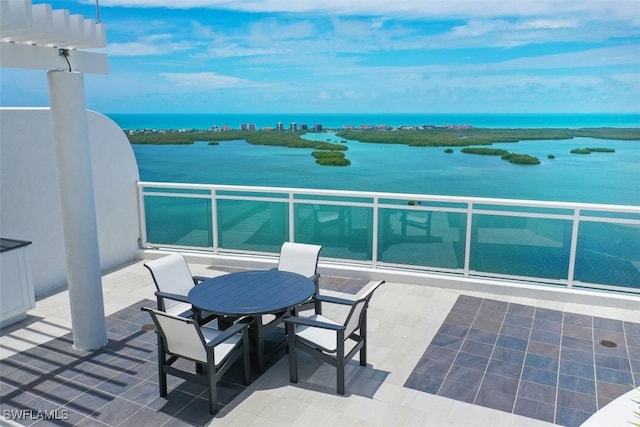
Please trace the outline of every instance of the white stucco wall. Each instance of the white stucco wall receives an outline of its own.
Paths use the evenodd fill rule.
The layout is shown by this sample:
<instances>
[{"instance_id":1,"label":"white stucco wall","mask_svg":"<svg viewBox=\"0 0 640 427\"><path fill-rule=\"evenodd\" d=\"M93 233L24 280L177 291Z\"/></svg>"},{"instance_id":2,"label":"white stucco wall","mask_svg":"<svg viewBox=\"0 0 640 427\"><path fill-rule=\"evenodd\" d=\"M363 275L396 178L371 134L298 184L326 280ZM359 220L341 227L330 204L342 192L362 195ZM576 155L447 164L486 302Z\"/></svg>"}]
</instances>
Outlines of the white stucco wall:
<instances>
[{"instance_id":1,"label":"white stucco wall","mask_svg":"<svg viewBox=\"0 0 640 427\"><path fill-rule=\"evenodd\" d=\"M0 237L32 241L31 250L33 282L36 296L66 285L66 266L61 214L50 113L49 109L20 109L0 108ZM127 138L115 122L103 115L89 111L88 120L101 268L108 269L135 258L140 234L136 186L139 176L135 157Z\"/></svg>"}]
</instances>

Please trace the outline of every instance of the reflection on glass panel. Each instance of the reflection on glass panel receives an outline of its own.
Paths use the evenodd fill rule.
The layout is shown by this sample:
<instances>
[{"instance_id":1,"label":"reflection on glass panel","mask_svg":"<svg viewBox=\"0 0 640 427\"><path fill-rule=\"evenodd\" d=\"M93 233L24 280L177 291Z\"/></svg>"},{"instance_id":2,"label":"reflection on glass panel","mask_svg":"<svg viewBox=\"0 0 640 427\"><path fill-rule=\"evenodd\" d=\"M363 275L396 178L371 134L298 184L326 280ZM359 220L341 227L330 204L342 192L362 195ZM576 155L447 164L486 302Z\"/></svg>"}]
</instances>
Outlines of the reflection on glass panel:
<instances>
[{"instance_id":1,"label":"reflection on glass panel","mask_svg":"<svg viewBox=\"0 0 640 427\"><path fill-rule=\"evenodd\" d=\"M296 242L304 243L319 244L323 246L321 256L326 257L359 260L371 260L372 254L372 208L317 204L297 203L294 208L295 216L295 238Z\"/></svg>"},{"instance_id":2,"label":"reflection on glass panel","mask_svg":"<svg viewBox=\"0 0 640 427\"><path fill-rule=\"evenodd\" d=\"M471 244L470 269L474 271L540 278L557 279L566 279L568 274L572 221L564 220L518 217L510 217L486 215L475 215L473 219Z\"/></svg>"},{"instance_id":3,"label":"reflection on glass panel","mask_svg":"<svg viewBox=\"0 0 640 427\"><path fill-rule=\"evenodd\" d=\"M624 286L640 288L640 225L608 224L593 222L581 222L579 228L574 279L582 282Z\"/></svg>"},{"instance_id":4,"label":"reflection on glass panel","mask_svg":"<svg viewBox=\"0 0 640 427\"><path fill-rule=\"evenodd\" d=\"M288 239L288 214L286 203L272 202L264 202L233 200L219 200L217 206L218 213L219 247L227 249L232 249L267 252L279 252L282 243Z\"/></svg>"},{"instance_id":5,"label":"reflection on glass panel","mask_svg":"<svg viewBox=\"0 0 640 427\"><path fill-rule=\"evenodd\" d=\"M466 230L466 214L449 212L436 212L425 210L381 209L379 219L379 232L378 259L383 262L449 269L459 269L464 267L464 249Z\"/></svg>"},{"instance_id":6,"label":"reflection on glass panel","mask_svg":"<svg viewBox=\"0 0 640 427\"><path fill-rule=\"evenodd\" d=\"M166 197L146 196L145 201L147 239L149 243L201 247L212 247L211 200L207 199L176 198Z\"/></svg>"}]
</instances>

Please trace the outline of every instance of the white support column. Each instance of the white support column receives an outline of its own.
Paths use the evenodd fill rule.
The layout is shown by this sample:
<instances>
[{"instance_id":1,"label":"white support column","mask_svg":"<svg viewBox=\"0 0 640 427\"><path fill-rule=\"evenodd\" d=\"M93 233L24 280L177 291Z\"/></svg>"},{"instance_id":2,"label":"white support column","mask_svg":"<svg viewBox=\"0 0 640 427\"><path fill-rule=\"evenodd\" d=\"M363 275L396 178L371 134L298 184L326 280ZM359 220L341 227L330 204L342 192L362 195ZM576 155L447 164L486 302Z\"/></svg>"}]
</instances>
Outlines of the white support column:
<instances>
[{"instance_id":1,"label":"white support column","mask_svg":"<svg viewBox=\"0 0 640 427\"><path fill-rule=\"evenodd\" d=\"M48 71L48 80L59 189L60 190L68 281L74 348L80 350L96 349L107 344L106 324L103 299L92 173L84 89L83 73L78 72Z\"/></svg>"}]
</instances>

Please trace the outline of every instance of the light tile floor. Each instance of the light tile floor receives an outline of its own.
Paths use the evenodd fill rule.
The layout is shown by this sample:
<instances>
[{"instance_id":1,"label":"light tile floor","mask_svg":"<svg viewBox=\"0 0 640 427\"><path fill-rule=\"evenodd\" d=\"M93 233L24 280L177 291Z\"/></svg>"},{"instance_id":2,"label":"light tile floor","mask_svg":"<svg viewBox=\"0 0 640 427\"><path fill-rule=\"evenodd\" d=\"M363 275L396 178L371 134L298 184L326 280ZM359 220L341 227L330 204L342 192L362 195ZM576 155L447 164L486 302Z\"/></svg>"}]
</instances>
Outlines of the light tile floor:
<instances>
[{"instance_id":1,"label":"light tile floor","mask_svg":"<svg viewBox=\"0 0 640 427\"><path fill-rule=\"evenodd\" d=\"M22 413L21 424L54 425L42 419L31 420L27 416L38 418L38 411L68 411L70 420L61 420L55 425L167 425L223 425L238 426L327 425L522 426L551 425L545 422L412 389L404 386L461 294L455 290L388 282L375 293L369 311L369 366L361 368L355 360L348 366L345 397L336 395L332 368L304 354L300 355L299 384L289 384L287 357L277 361L248 387L221 394L224 406L216 417L208 416L203 391L175 382L168 400L157 396L153 333L140 331L139 318L122 319L123 313L133 313L145 300L154 301L154 287L148 273L140 261L107 273L103 277L105 311L109 319L111 346L89 357L86 352L73 351L69 338L59 338L71 333L67 291L39 300L27 319L2 331L0 339L0 359L1 415L13 415L14 420L19 413L3 412L17 407L31 409L30 413ZM464 295L565 312L640 323L640 312L499 295L464 292ZM322 280L321 285L336 291L352 293L357 291L357 280ZM194 275L215 275L216 270L204 265L191 264ZM38 355L39 366L27 366L21 353L28 350ZM33 384L27 394L15 392L26 384ZM325 308L325 314L341 314Z\"/></svg>"}]
</instances>

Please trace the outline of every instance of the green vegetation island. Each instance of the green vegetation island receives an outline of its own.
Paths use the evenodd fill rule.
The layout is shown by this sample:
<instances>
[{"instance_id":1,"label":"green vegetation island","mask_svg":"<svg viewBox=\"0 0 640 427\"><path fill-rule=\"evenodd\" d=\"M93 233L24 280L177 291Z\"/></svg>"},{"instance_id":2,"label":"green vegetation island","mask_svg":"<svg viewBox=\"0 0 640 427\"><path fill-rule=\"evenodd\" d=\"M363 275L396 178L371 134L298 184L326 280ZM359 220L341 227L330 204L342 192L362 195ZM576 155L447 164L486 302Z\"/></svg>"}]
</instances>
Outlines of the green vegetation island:
<instances>
[{"instance_id":1,"label":"green vegetation island","mask_svg":"<svg viewBox=\"0 0 640 427\"><path fill-rule=\"evenodd\" d=\"M503 159L515 164L540 164L539 158L524 154L515 154L507 151L484 148L472 148L467 146L533 140L562 140L583 137L598 139L631 140L636 141L640 140L640 128L582 128L572 129L558 128L520 129L427 127L422 129L344 130L336 132L336 136L342 139L370 143L401 144L418 147L467 147L461 152L474 154L499 155ZM345 141L338 143L324 141L311 141L301 137L310 131L246 130L228 130L224 131L204 130L125 130L131 144L192 144L196 142L207 142L214 146L220 141L243 140L251 144L281 146L293 148L310 148L316 150L312 154L318 164L328 166L347 166L351 163L344 153L349 149ZM571 153L614 152L615 150L607 148L572 149ZM448 153L454 152L447 148Z\"/></svg>"},{"instance_id":2,"label":"green vegetation island","mask_svg":"<svg viewBox=\"0 0 640 427\"><path fill-rule=\"evenodd\" d=\"M575 154L590 154L594 152L603 153L611 153L615 152L615 149L609 148L578 148L570 150L570 153Z\"/></svg>"},{"instance_id":3,"label":"green vegetation island","mask_svg":"<svg viewBox=\"0 0 640 427\"><path fill-rule=\"evenodd\" d=\"M462 153L476 154L483 155L490 155L501 156L501 159L506 160L513 164L534 165L542 163L537 157L524 154L515 154L503 149L496 149L481 147L482 148L466 147L461 150Z\"/></svg>"}]
</instances>

